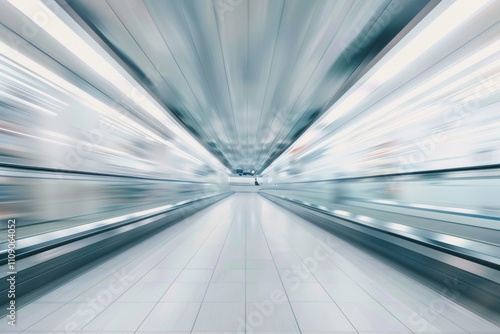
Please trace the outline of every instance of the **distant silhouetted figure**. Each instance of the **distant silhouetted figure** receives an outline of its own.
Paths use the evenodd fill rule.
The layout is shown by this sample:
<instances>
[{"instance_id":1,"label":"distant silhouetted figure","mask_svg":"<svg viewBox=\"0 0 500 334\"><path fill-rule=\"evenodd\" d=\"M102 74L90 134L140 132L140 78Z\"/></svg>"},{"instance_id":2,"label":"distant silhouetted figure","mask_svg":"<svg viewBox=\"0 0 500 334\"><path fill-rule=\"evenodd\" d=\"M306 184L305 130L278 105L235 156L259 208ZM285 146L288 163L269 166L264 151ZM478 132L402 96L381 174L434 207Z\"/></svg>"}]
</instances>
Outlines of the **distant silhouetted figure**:
<instances>
[{"instance_id":1,"label":"distant silhouetted figure","mask_svg":"<svg viewBox=\"0 0 500 334\"><path fill-rule=\"evenodd\" d=\"M256 178L255 179L255 185L258 186L259 186L259 184Z\"/></svg>"}]
</instances>

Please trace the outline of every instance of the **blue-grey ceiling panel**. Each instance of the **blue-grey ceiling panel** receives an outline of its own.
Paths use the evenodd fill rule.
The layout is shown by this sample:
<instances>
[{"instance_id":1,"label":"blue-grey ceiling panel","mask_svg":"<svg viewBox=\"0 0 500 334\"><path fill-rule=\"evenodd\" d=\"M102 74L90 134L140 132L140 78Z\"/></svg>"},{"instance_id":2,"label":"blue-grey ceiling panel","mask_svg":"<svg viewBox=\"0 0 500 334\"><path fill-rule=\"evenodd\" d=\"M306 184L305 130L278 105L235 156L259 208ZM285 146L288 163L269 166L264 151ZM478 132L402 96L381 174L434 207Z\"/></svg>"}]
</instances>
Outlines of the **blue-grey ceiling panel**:
<instances>
[{"instance_id":1,"label":"blue-grey ceiling panel","mask_svg":"<svg viewBox=\"0 0 500 334\"><path fill-rule=\"evenodd\" d=\"M66 2L155 96L176 117L229 168L261 171L278 156L315 120L323 113L328 105L352 84L355 73L360 73L395 36L427 5L429 1L391 0L338 0L169 0L165 1L111 0L74 0Z\"/></svg>"}]
</instances>

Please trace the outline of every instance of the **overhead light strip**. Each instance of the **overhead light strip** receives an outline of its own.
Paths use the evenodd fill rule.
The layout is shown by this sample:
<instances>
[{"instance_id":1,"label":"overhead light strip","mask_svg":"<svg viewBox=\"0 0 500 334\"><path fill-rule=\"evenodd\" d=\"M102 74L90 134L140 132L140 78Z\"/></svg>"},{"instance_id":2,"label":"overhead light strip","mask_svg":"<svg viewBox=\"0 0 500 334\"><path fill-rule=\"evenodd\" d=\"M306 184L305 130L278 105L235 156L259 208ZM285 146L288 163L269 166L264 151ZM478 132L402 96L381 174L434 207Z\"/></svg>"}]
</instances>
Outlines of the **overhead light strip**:
<instances>
[{"instance_id":1,"label":"overhead light strip","mask_svg":"<svg viewBox=\"0 0 500 334\"><path fill-rule=\"evenodd\" d=\"M144 110L152 116L191 147L214 167L217 166L226 172L230 172L220 162L184 129L173 120L170 115L167 115L162 108L158 106L156 101L139 85L134 85L135 81L116 69L120 66L110 57L106 60L107 53L102 55L80 36L85 34L84 30L78 33L59 17L67 15L66 20L72 20L69 16L61 10L58 16L41 1L11 0L7 1L26 16L33 22L65 47L76 57L91 67L97 73L121 91L127 97L137 104ZM50 19L45 21L35 19L37 14L41 12L50 15ZM53 7L61 8L53 1ZM82 29L75 24L75 29Z\"/></svg>"},{"instance_id":2,"label":"overhead light strip","mask_svg":"<svg viewBox=\"0 0 500 334\"><path fill-rule=\"evenodd\" d=\"M326 113L275 161L277 164L273 163L264 170L263 175L278 165L280 160L294 149L314 141L316 136L310 132L320 133L325 128L352 110L377 88L392 79L429 50L432 47L473 16L492 0L479 0L475 1L444 1L433 10L438 10L443 6L449 6L429 23L424 20L401 40L398 45L388 52L367 74L367 79L352 87L342 98L329 108Z\"/></svg>"}]
</instances>

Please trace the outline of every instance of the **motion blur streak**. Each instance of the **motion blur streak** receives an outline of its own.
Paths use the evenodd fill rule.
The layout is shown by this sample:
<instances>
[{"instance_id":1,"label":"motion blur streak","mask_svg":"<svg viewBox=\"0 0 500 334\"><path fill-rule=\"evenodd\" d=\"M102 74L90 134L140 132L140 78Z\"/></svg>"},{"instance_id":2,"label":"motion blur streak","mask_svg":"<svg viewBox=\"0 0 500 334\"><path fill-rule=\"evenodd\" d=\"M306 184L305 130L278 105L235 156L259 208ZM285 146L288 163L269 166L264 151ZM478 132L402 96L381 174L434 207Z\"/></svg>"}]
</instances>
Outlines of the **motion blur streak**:
<instances>
[{"instance_id":1,"label":"motion blur streak","mask_svg":"<svg viewBox=\"0 0 500 334\"><path fill-rule=\"evenodd\" d=\"M190 145L178 134L186 131L171 120L171 125L160 130L153 129L130 109L136 96L122 95L113 100L75 75L67 68L59 65L1 24L0 61L0 139L1 172L0 185L2 230L8 217L19 218L17 237L22 238L79 224L87 223L146 209L227 192L227 170L213 159L200 145ZM102 64L100 71L113 70L113 63ZM12 35L19 40L18 46L12 43ZM0 241L5 242L6 234L2 234ZM132 81L130 87L141 87Z\"/></svg>"},{"instance_id":2,"label":"motion blur streak","mask_svg":"<svg viewBox=\"0 0 500 334\"><path fill-rule=\"evenodd\" d=\"M307 332L313 316L333 315L300 308L319 292L291 294L282 270L304 266L311 274L300 288L328 283L338 295L338 275L347 280L354 297L370 292L376 308L390 309L399 325L384 332L422 332L392 300L407 283L425 282L419 291L438 290L452 278L468 288L459 291L456 302L488 319L476 321L495 333L500 319L500 0L181 0L177 1L129 0L0 0L0 315L5 314L9 247L15 247L18 274L17 293L26 305L53 287L51 281L67 283L81 269L98 278L93 266L107 260L100 272L111 276L110 268L128 267L132 248L142 249L141 271L163 264L162 270L179 270L173 279L161 294L147 284L164 282L163 271L159 282L145 281L146 290L129 298L152 297L142 311L173 295L192 308L193 322L178 332L193 332L207 307L219 308L220 297L243 298L225 308L242 313L243 332L258 329L248 324L247 306L259 280L247 271L269 269L279 287L286 290L287 311L294 330ZM350 298L337 304L335 293L323 293L327 300L345 323L346 331L365 332L365 326L356 327L356 308L349 319ZM195 302L178 291L187 283L206 283ZM381 268L394 275L377 281L364 276L363 262L371 274ZM94 315L76 326L100 330ZM149 311L131 320L140 320L131 333L148 324ZM331 237L344 247L341 251L319 239ZM156 240L155 249L148 250L144 240ZM15 233L8 232L7 221L15 221ZM210 294L214 278L220 293ZM214 327L206 332L230 331ZM50 326L36 328L45 333ZM214 305L205 307L207 297ZM453 299L445 302L457 308ZM308 268L307 260L318 268Z\"/></svg>"},{"instance_id":3,"label":"motion blur streak","mask_svg":"<svg viewBox=\"0 0 500 334\"><path fill-rule=\"evenodd\" d=\"M442 263L450 263L476 275L487 277L489 282L500 282L498 271L488 272L491 267L498 269L500 258L500 27L498 15L489 12L500 10L498 2L473 2L458 1L443 3L427 16L387 54L353 87L262 173L262 195L293 210L310 210L304 216L317 220L317 216L347 219L356 226L366 228L369 234L386 233L485 262L486 267L476 267L444 254L427 255ZM461 6L460 15L449 16L447 34L438 44L425 39L411 55L413 62L393 62L408 45L414 48L422 33L443 36L440 31L427 31L431 26L451 9ZM390 71L391 75L378 75L384 69ZM484 287L489 283L476 283Z\"/></svg>"}]
</instances>

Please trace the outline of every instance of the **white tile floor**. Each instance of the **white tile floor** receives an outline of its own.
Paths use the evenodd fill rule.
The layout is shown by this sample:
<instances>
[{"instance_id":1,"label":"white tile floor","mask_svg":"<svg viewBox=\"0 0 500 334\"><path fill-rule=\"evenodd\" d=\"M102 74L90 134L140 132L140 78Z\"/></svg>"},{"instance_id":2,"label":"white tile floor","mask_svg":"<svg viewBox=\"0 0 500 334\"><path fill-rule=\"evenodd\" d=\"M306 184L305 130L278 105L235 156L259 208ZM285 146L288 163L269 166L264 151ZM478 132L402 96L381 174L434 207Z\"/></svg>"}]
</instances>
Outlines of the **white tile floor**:
<instances>
[{"instance_id":1,"label":"white tile floor","mask_svg":"<svg viewBox=\"0 0 500 334\"><path fill-rule=\"evenodd\" d=\"M164 333L383 333L500 333L500 328L458 305L367 253L290 213L256 194L236 194L165 230L90 270L18 311L18 327L7 326L5 318L1 319L0 333L125 333L129 334Z\"/></svg>"}]
</instances>

